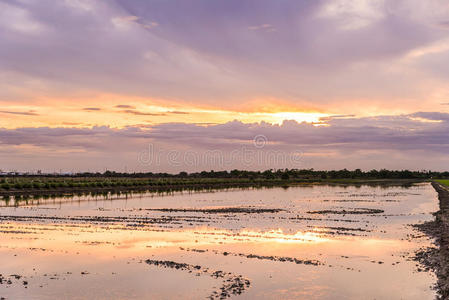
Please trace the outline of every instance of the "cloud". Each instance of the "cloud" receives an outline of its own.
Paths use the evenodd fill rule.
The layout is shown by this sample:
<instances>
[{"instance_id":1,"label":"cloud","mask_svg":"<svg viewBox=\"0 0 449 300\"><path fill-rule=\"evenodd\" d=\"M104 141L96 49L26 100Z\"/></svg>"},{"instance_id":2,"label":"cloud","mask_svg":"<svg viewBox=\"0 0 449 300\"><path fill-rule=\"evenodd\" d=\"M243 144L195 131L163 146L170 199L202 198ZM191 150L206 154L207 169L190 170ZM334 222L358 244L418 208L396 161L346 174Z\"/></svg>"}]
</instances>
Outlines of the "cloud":
<instances>
[{"instance_id":1,"label":"cloud","mask_svg":"<svg viewBox=\"0 0 449 300\"><path fill-rule=\"evenodd\" d=\"M32 116L37 116L38 114L36 112L32 111L24 112L10 111L6 111L2 110L1 112L0 110L0 113L9 114L19 115Z\"/></svg>"},{"instance_id":2,"label":"cloud","mask_svg":"<svg viewBox=\"0 0 449 300\"><path fill-rule=\"evenodd\" d=\"M3 29L5 30L27 35L38 35L45 29L44 25L33 18L31 13L25 9L19 6L13 5L7 3L1 2L0 5L0 30Z\"/></svg>"},{"instance_id":3,"label":"cloud","mask_svg":"<svg viewBox=\"0 0 449 300\"><path fill-rule=\"evenodd\" d=\"M164 116L167 114L163 113L155 113L145 112L129 109L127 110L123 110L120 112L131 114L143 116Z\"/></svg>"},{"instance_id":4,"label":"cloud","mask_svg":"<svg viewBox=\"0 0 449 300\"><path fill-rule=\"evenodd\" d=\"M129 30L130 26L137 25L142 27L143 28L148 29L152 29L160 25L159 24L159 23L153 21L149 21L141 20L139 17L131 15L130 16L114 17L110 20L114 25L116 27L121 30Z\"/></svg>"},{"instance_id":5,"label":"cloud","mask_svg":"<svg viewBox=\"0 0 449 300\"><path fill-rule=\"evenodd\" d=\"M136 16L124 16L122 17L115 17L111 19L111 22L116 26L120 28L122 28L126 27L131 24L135 22L140 18Z\"/></svg>"},{"instance_id":6,"label":"cloud","mask_svg":"<svg viewBox=\"0 0 449 300\"><path fill-rule=\"evenodd\" d=\"M385 5L385 1L357 0L338 0L336 1L332 1L323 6L322 10L320 12L320 17L335 19L339 24L339 28L346 30L357 30L373 24L380 21L386 17L386 12L384 9Z\"/></svg>"},{"instance_id":7,"label":"cloud","mask_svg":"<svg viewBox=\"0 0 449 300\"><path fill-rule=\"evenodd\" d=\"M449 21L442 21L444 22L440 22L439 24L442 28L447 29L449 29Z\"/></svg>"},{"instance_id":8,"label":"cloud","mask_svg":"<svg viewBox=\"0 0 449 300\"><path fill-rule=\"evenodd\" d=\"M189 112L181 111L169 111L170 114L184 114L182 115L191 114Z\"/></svg>"},{"instance_id":9,"label":"cloud","mask_svg":"<svg viewBox=\"0 0 449 300\"><path fill-rule=\"evenodd\" d=\"M79 126L81 125L88 126L84 124L85 123L73 122L63 122L62 125L73 126Z\"/></svg>"},{"instance_id":10,"label":"cloud","mask_svg":"<svg viewBox=\"0 0 449 300\"><path fill-rule=\"evenodd\" d=\"M449 99L449 51L447 23L449 19L449 7L446 0L336 0L260 0L194 1L136 1L44 0L36 1L6 0L0 2L0 96L6 127L21 116L35 116L36 112L27 110L30 106L41 113L55 106L64 117L74 102L85 111L108 111L112 103L133 103L116 105L109 124L114 124L117 113L145 116L159 116L191 113L194 124L175 123L114 129L106 127L80 128L33 128L3 129L0 134L1 152L16 153L12 159L8 153L1 163L36 166L44 162L53 165L67 163L65 159L50 156L76 149L78 155L73 164L83 166L107 161L116 167L122 159L131 162L147 142L163 144L166 150L230 149L251 144L254 135L263 134L269 139L268 148L288 151L300 148L310 158L311 165L326 167L351 164L369 167L392 161L390 166L442 166L447 152L447 116L442 105ZM206 124L209 120L194 119L198 109L231 112L238 118L240 112L296 112L307 111L327 113L332 116L319 121L329 126L315 126L288 121L281 125L240 123ZM148 112L135 109L148 106L150 102L160 107L182 107L182 111ZM59 125L41 116L43 124ZM81 126L78 122L68 122L60 126ZM12 107L27 107L16 112ZM443 111L435 114L436 106Z\"/></svg>"},{"instance_id":11,"label":"cloud","mask_svg":"<svg viewBox=\"0 0 449 300\"><path fill-rule=\"evenodd\" d=\"M118 108L133 109L135 109L135 107L130 105L117 105L114 107Z\"/></svg>"},{"instance_id":12,"label":"cloud","mask_svg":"<svg viewBox=\"0 0 449 300\"><path fill-rule=\"evenodd\" d=\"M3 4L11 12L0 26L1 34L0 62L1 70L0 92L3 99L33 99L38 103L39 97L50 96L56 101L81 95L109 94L157 99L162 99L166 104L182 102L194 106L221 107L237 110L245 105L254 105L254 99L281 101L296 109L308 108L342 114L349 109L357 109L356 113L377 108L387 111L392 109L407 112L432 108L441 99L433 99L447 89L444 53L433 53L407 60L402 59L415 49L424 49L448 38L448 31L437 24L447 22L449 15L444 1L395 1L348 1L310 1L232 0L221 3L215 1L199 0L194 6L187 1L61 1L56 4L47 0L37 2L11 0ZM38 24L38 35L9 28L15 24L27 24ZM112 19L119 23L125 30L114 25ZM362 101L367 105L355 106ZM272 35L265 33L275 29Z\"/></svg>"},{"instance_id":13,"label":"cloud","mask_svg":"<svg viewBox=\"0 0 449 300\"><path fill-rule=\"evenodd\" d=\"M449 115L448 113L434 112L419 112L412 114L409 116L416 117L428 120L439 121L449 121Z\"/></svg>"},{"instance_id":14,"label":"cloud","mask_svg":"<svg viewBox=\"0 0 449 300\"><path fill-rule=\"evenodd\" d=\"M155 167L163 171L195 170L225 168L239 168L260 169L276 167L311 167L319 169L340 168L362 168L366 169L382 167L420 169L425 168L442 169L447 161L447 153L449 149L449 113L420 112L414 114L398 116L382 116L367 118L339 118L328 120L328 126L314 126L310 124L287 121L280 125L274 125L262 122L249 124L236 121L221 124L209 125L173 123L116 129L105 127L79 128L24 128L0 130L0 151L14 148L16 155L0 162L4 165L22 164L20 157L24 157L28 148L33 147L33 161L29 167L42 168L41 163L60 151L74 151L78 153L77 167L83 169L92 168L91 162L96 159L94 166L106 161L110 164L109 168L127 164L137 170L143 170L149 166L139 162L138 157L151 146L152 151L167 159L168 152L183 157L190 155L207 155L211 153L218 153L231 161L226 165L221 165L214 161L190 164L183 161L174 165L165 160ZM299 165L276 161L252 161L247 165L241 165L246 150L254 160L259 155L288 155L301 154L301 160ZM255 136L263 136L266 142L262 150L253 146ZM53 166L64 166L67 161L66 157L54 157ZM425 120L437 120L440 122L429 122Z\"/></svg>"},{"instance_id":15,"label":"cloud","mask_svg":"<svg viewBox=\"0 0 449 300\"><path fill-rule=\"evenodd\" d=\"M276 30L273 25L269 24L261 24L263 25L253 26L249 26L248 29L251 30L261 30L265 32L275 32Z\"/></svg>"}]
</instances>

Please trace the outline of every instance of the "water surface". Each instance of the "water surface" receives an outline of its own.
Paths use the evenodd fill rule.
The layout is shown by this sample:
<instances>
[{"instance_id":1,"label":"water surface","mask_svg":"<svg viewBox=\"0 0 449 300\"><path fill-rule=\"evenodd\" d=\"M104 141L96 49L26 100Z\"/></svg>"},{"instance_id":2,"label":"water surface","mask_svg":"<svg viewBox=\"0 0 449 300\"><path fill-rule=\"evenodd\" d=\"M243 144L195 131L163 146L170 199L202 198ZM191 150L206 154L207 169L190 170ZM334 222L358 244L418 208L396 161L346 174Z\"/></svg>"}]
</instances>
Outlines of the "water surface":
<instances>
[{"instance_id":1,"label":"water surface","mask_svg":"<svg viewBox=\"0 0 449 300\"><path fill-rule=\"evenodd\" d=\"M0 261L3 280L12 282L0 284L0 295L12 299L175 299L219 298L223 291L234 298L253 299L434 299L436 294L432 288L436 280L432 273L424 272L411 258L418 249L429 246L433 242L413 229L412 225L433 219L431 213L438 210L437 196L430 184L425 183L406 187L374 187L306 186L285 188L235 189L211 192L177 193L166 195L142 194L102 197L83 196L34 201L28 204L15 206L13 200L0 209ZM161 260L184 264L186 267L160 265ZM229 289L236 282L243 284L240 289Z\"/></svg>"}]
</instances>

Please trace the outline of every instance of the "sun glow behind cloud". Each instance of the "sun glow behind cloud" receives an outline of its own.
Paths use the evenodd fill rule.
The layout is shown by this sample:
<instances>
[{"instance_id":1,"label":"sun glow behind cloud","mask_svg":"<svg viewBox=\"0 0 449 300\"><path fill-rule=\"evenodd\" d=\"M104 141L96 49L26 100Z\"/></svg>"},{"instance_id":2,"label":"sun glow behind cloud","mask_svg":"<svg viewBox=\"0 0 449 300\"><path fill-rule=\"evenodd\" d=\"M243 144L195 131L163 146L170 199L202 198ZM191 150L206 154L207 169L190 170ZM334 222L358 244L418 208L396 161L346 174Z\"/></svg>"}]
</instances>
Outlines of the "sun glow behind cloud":
<instances>
[{"instance_id":1,"label":"sun glow behind cloud","mask_svg":"<svg viewBox=\"0 0 449 300\"><path fill-rule=\"evenodd\" d=\"M0 127L11 129L23 127L79 127L108 126L114 128L123 128L129 126L142 126L166 123L218 124L236 120L246 123L255 123L266 122L272 124L281 124L286 120L293 120L299 123L319 123L320 119L331 115L322 112L300 111L285 111L267 112L255 111L247 112L219 109L201 108L181 105L167 106L161 105L156 102L152 103L145 101L126 101L122 100L106 104L100 101L87 101L68 103L50 103L46 106L43 102L40 106L32 105L10 105L0 106Z\"/></svg>"},{"instance_id":2,"label":"sun glow behind cloud","mask_svg":"<svg viewBox=\"0 0 449 300\"><path fill-rule=\"evenodd\" d=\"M288 120L293 120L299 123L305 122L308 123L316 123L320 122L320 119L325 117L329 117L329 114L322 113L304 112L275 112L277 113L267 114L264 116L267 122L269 122L273 124L282 124L283 121Z\"/></svg>"}]
</instances>

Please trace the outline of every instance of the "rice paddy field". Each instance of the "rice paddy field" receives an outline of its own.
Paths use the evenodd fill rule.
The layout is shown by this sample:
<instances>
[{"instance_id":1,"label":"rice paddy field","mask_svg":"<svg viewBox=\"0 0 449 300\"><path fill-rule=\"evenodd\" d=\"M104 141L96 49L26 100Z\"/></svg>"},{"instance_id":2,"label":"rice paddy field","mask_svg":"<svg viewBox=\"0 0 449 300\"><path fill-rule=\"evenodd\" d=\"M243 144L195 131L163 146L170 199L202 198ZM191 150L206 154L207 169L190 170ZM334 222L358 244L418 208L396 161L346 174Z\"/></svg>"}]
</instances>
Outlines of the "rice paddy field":
<instances>
[{"instance_id":1,"label":"rice paddy field","mask_svg":"<svg viewBox=\"0 0 449 300\"><path fill-rule=\"evenodd\" d=\"M433 299L438 295L435 287L437 279L432 270L416 260L417 253L434 245L434 240L416 229L416 225L435 219L432 213L438 210L438 195L429 183L417 183L405 186L386 185L370 186L307 185L286 187L230 188L221 190L183 191L156 193L151 192L92 195L86 194L35 199L31 201L10 197L0 206L0 296L9 299L290 299Z\"/></svg>"}]
</instances>

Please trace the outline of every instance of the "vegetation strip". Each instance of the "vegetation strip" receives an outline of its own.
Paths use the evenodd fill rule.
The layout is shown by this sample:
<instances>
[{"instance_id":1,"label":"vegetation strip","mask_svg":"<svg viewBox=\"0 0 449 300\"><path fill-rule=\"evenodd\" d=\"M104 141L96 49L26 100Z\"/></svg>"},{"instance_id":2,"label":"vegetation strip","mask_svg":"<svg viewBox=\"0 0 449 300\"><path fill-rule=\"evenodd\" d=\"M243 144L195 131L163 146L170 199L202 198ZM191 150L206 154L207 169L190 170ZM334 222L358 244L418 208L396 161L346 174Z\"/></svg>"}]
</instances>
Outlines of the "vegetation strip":
<instances>
[{"instance_id":1,"label":"vegetation strip","mask_svg":"<svg viewBox=\"0 0 449 300\"><path fill-rule=\"evenodd\" d=\"M94 192L98 193L115 192L146 191L156 192L184 190L210 189L240 187L253 187L286 186L300 184L325 184L338 185L342 184L367 185L405 185L435 177L444 178L447 173L402 171L374 170L366 172L359 170L317 171L313 170L283 169L285 170L247 171L234 170L230 171L191 173L182 172L178 174L156 173L119 173L108 171L101 173L80 173L67 175L53 174L26 174L11 172L0 176L0 196L35 195L59 195Z\"/></svg>"}]
</instances>

